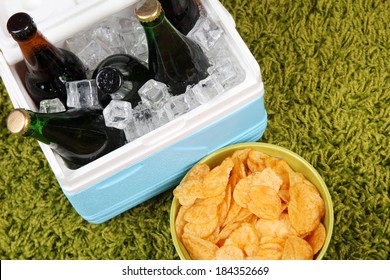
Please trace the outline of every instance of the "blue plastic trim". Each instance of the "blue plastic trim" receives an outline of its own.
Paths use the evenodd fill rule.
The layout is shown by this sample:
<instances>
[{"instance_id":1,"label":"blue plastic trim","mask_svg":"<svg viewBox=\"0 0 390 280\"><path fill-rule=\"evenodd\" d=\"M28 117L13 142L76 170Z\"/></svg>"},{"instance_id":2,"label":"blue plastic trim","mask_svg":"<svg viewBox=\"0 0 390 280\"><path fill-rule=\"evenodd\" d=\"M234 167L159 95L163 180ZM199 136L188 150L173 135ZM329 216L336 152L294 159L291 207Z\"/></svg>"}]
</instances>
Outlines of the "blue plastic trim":
<instances>
[{"instance_id":1,"label":"blue plastic trim","mask_svg":"<svg viewBox=\"0 0 390 280\"><path fill-rule=\"evenodd\" d=\"M78 213L86 220L92 223L102 223L147 200L177 185L191 166L205 156L225 146L237 143L257 141L262 137L267 125L267 114L264 106L263 95L239 109L161 150L151 155L140 162L123 169L115 174L77 193L65 194Z\"/></svg>"}]
</instances>

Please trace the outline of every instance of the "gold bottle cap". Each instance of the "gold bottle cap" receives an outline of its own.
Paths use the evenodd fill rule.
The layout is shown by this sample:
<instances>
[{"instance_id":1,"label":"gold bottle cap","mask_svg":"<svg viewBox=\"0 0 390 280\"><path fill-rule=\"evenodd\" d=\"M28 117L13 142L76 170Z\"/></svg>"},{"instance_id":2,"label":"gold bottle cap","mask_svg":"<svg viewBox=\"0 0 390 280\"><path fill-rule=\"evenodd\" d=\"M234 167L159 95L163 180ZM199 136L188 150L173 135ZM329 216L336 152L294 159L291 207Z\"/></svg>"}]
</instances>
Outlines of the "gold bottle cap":
<instances>
[{"instance_id":1,"label":"gold bottle cap","mask_svg":"<svg viewBox=\"0 0 390 280\"><path fill-rule=\"evenodd\" d=\"M12 134L21 135L22 135L27 131L30 124L30 115L26 110L22 109L15 109L8 115L7 120L7 127Z\"/></svg>"},{"instance_id":2,"label":"gold bottle cap","mask_svg":"<svg viewBox=\"0 0 390 280\"><path fill-rule=\"evenodd\" d=\"M159 1L155 0L142 0L135 8L135 14L137 18L140 22L151 22L155 20L160 15L162 11L162 7Z\"/></svg>"}]
</instances>

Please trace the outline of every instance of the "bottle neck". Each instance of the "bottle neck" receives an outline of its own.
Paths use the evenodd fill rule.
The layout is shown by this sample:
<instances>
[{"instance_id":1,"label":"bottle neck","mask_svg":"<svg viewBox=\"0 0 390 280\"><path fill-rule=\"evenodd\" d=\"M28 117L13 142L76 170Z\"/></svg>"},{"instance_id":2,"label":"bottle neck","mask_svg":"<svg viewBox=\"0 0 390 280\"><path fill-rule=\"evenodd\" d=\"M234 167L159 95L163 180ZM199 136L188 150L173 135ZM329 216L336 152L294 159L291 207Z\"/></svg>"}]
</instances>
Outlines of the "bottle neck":
<instances>
[{"instance_id":1,"label":"bottle neck","mask_svg":"<svg viewBox=\"0 0 390 280\"><path fill-rule=\"evenodd\" d=\"M176 40L181 40L186 37L179 32L178 32L176 28L172 25L166 17L163 11L154 21L150 22L142 22L145 32L147 41L150 46L154 41L154 43L158 42L160 37L162 38L161 41L165 41L164 45L165 44L170 45L170 48L163 47L162 49L166 50L171 49L175 49L180 46L174 44L178 41ZM160 42L158 43L164 43Z\"/></svg>"},{"instance_id":2,"label":"bottle neck","mask_svg":"<svg viewBox=\"0 0 390 280\"><path fill-rule=\"evenodd\" d=\"M144 22L142 21L140 22L143 27L150 29L157 28L161 25L166 25L167 19L166 21L165 13L163 12L161 12L159 16L154 20L149 22Z\"/></svg>"},{"instance_id":3,"label":"bottle neck","mask_svg":"<svg viewBox=\"0 0 390 280\"><path fill-rule=\"evenodd\" d=\"M179 31L185 35L187 35L194 26L198 19L200 15L199 7L194 0L161 0L160 2L163 8L166 17L168 18L172 25L176 27Z\"/></svg>"},{"instance_id":4,"label":"bottle neck","mask_svg":"<svg viewBox=\"0 0 390 280\"><path fill-rule=\"evenodd\" d=\"M22 52L24 59L29 70L33 72L42 72L46 69L62 62L61 50L56 47L52 44L38 31L29 38L29 39L17 42Z\"/></svg>"},{"instance_id":5,"label":"bottle neck","mask_svg":"<svg viewBox=\"0 0 390 280\"><path fill-rule=\"evenodd\" d=\"M43 131L44 128L49 119L41 117L39 113L37 113L30 111L26 111L29 113L30 119L28 127L26 131L23 135L24 136L29 136L34 138L46 144L50 144L50 141L44 136Z\"/></svg>"}]
</instances>

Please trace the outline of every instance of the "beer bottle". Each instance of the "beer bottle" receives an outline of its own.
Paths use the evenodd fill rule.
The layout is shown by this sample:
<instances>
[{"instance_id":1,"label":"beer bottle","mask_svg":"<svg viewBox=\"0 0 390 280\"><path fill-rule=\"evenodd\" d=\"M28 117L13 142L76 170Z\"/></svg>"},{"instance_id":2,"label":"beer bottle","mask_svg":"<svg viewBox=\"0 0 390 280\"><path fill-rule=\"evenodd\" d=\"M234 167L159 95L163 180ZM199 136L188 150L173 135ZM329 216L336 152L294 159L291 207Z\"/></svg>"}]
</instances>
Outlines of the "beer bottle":
<instances>
[{"instance_id":1,"label":"beer bottle","mask_svg":"<svg viewBox=\"0 0 390 280\"><path fill-rule=\"evenodd\" d=\"M175 29L166 17L160 3L156 0L146 0L137 5L134 13L144 28L148 45L149 55L148 64L149 62L149 70L154 74L154 79L166 84L169 88L171 95L178 95L186 91L187 86L195 84L209 76L207 70L210 65L206 56L203 52L199 45Z\"/></svg>"},{"instance_id":2,"label":"beer bottle","mask_svg":"<svg viewBox=\"0 0 390 280\"><path fill-rule=\"evenodd\" d=\"M194 0L160 0L161 4L166 16L173 26L186 36L194 26L199 18L200 14L199 8L197 4Z\"/></svg>"},{"instance_id":3,"label":"beer bottle","mask_svg":"<svg viewBox=\"0 0 390 280\"><path fill-rule=\"evenodd\" d=\"M32 137L48 145L63 158L67 166L71 169L75 169L95 160L104 155L112 151L126 143L124 132L114 128L106 127L103 115L101 110L75 109L70 109L66 112L54 113L38 113L23 109L15 109L7 116L7 126L10 132L19 136Z\"/></svg>"},{"instance_id":4,"label":"beer bottle","mask_svg":"<svg viewBox=\"0 0 390 280\"><path fill-rule=\"evenodd\" d=\"M19 46L21 50L27 67L24 81L27 91L38 108L41 100L59 98L66 107L66 95L65 82L69 81L86 79L85 69L79 58L74 54L69 51L56 47L47 40L37 28L35 23L31 17L25 13L21 12L15 14L10 17L7 23L7 27L8 31Z\"/></svg>"},{"instance_id":5,"label":"beer bottle","mask_svg":"<svg viewBox=\"0 0 390 280\"><path fill-rule=\"evenodd\" d=\"M142 87L144 83L153 78L153 77L149 69L136 59L129 55L123 54L117 54L108 57L101 62L94 71L93 76L96 82L99 92L99 99L103 106L106 106L112 98L130 102L135 107L141 100L138 94L138 90Z\"/></svg>"}]
</instances>

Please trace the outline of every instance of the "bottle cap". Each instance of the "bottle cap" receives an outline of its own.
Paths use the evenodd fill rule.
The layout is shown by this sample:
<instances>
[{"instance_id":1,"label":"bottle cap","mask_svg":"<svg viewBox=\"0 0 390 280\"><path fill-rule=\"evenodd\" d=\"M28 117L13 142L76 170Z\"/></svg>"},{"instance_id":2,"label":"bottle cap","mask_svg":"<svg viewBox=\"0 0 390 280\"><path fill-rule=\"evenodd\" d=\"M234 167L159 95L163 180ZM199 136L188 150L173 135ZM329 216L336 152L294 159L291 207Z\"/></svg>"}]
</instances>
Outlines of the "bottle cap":
<instances>
[{"instance_id":1,"label":"bottle cap","mask_svg":"<svg viewBox=\"0 0 390 280\"><path fill-rule=\"evenodd\" d=\"M136 7L135 10L135 14L137 18L140 22L151 22L155 20L155 19L159 17L162 11L162 7L159 1L155 0L143 0L145 1L141 1Z\"/></svg>"},{"instance_id":2,"label":"bottle cap","mask_svg":"<svg viewBox=\"0 0 390 280\"><path fill-rule=\"evenodd\" d=\"M34 22L32 17L26 13L22 12L20 12L15 14L10 17L7 23L7 29L10 34L15 40L20 41L26 40L30 38L31 36L37 32L37 28L35 22Z\"/></svg>"},{"instance_id":3,"label":"bottle cap","mask_svg":"<svg viewBox=\"0 0 390 280\"><path fill-rule=\"evenodd\" d=\"M109 93L110 94L115 92L122 86L123 82L123 76L120 71L114 68L106 66L101 69L97 74L95 79L98 88L105 93Z\"/></svg>"},{"instance_id":4,"label":"bottle cap","mask_svg":"<svg viewBox=\"0 0 390 280\"><path fill-rule=\"evenodd\" d=\"M27 110L21 109L15 109L8 115L7 120L7 127L12 134L22 135L27 132L31 120L30 115Z\"/></svg>"}]
</instances>

